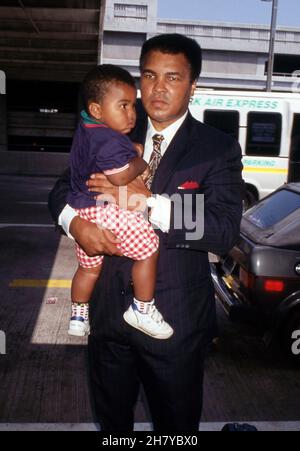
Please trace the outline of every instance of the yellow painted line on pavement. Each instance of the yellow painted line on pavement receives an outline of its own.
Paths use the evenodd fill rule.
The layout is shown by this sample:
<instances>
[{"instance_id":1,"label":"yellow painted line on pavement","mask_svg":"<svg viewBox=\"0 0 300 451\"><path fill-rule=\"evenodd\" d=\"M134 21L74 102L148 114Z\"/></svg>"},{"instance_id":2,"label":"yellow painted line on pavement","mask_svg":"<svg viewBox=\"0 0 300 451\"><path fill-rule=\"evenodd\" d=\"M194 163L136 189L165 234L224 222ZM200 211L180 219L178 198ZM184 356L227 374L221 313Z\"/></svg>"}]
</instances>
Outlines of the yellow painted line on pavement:
<instances>
[{"instance_id":1,"label":"yellow painted line on pavement","mask_svg":"<svg viewBox=\"0 0 300 451\"><path fill-rule=\"evenodd\" d=\"M15 287L36 288L44 287L49 288L71 288L71 286L72 280L68 279L15 279L9 283L9 287Z\"/></svg>"}]
</instances>

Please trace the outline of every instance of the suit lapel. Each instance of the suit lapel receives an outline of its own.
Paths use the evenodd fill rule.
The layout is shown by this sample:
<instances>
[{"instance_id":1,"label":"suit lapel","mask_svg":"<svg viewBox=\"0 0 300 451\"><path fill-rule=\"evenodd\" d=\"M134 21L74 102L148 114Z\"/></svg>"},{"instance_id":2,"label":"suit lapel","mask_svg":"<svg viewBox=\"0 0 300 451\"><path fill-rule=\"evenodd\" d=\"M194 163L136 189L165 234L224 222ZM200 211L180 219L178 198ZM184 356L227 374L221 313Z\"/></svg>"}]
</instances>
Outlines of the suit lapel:
<instances>
[{"instance_id":1,"label":"suit lapel","mask_svg":"<svg viewBox=\"0 0 300 451\"><path fill-rule=\"evenodd\" d=\"M163 193L165 188L167 185L181 159L184 158L189 148L189 144L188 143L190 135L189 131L191 127L191 118L189 113L187 117L173 138L161 160L158 168L155 174L151 188L152 191L158 194Z\"/></svg>"}]
</instances>

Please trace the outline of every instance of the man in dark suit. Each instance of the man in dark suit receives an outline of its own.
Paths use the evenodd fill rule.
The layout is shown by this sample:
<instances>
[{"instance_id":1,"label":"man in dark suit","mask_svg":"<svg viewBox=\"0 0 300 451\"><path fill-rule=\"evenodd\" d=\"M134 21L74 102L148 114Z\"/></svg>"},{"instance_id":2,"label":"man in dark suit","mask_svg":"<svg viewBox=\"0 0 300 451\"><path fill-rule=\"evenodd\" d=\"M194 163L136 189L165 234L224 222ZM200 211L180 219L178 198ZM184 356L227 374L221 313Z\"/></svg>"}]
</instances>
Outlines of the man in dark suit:
<instances>
[{"instance_id":1,"label":"man in dark suit","mask_svg":"<svg viewBox=\"0 0 300 451\"><path fill-rule=\"evenodd\" d=\"M145 390L155 431L198 431L202 405L204 360L207 348L216 330L215 300L207 252L223 254L230 250L238 237L242 210L243 184L241 176L241 154L239 145L232 137L196 121L188 111L189 101L194 92L201 67L201 49L195 41L184 36L175 34L157 36L145 42L141 54L141 97L147 115L139 114L134 140L145 144L144 158L148 161L153 159L152 135L160 135L159 157L150 192L139 177L128 186L128 194L137 193L143 195L151 208L150 221L159 227L160 249L155 297L158 308L174 329L174 334L169 340L156 340L128 326L123 319L123 314L132 300L130 278L132 262L119 256L113 235L79 218L64 204L69 181L68 172L57 183L50 196L50 207L53 216L80 244L90 255L104 253L112 256L105 259L102 274L94 294L91 309L91 332L88 345L92 393L97 416L103 429L109 431L130 431L133 427L133 412L141 382ZM98 174L88 182L92 191L104 192L118 196L117 189ZM181 221L181 199L187 200L184 206L192 215L192 221ZM204 219L197 207L200 194L204 195ZM199 225L204 220L204 234L199 233ZM172 203L167 196L174 196Z\"/></svg>"}]
</instances>

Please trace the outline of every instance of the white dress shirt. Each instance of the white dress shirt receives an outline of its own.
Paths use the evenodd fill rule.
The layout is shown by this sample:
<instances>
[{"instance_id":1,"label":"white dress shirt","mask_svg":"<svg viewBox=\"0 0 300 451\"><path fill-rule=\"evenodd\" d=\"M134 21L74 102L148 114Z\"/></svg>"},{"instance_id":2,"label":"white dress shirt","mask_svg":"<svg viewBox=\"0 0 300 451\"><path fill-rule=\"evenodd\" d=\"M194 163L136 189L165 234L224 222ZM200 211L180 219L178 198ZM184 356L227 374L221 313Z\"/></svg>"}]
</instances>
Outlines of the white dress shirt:
<instances>
[{"instance_id":1,"label":"white dress shirt","mask_svg":"<svg viewBox=\"0 0 300 451\"><path fill-rule=\"evenodd\" d=\"M184 115L162 131L157 131L153 125L150 118L148 118L148 125L143 158L148 164L153 148L152 136L155 134L159 134L164 136L161 146L161 154L163 156L176 133L184 121L188 113L188 110ZM149 217L150 222L164 232L168 232L170 227L171 205L171 200L160 195L156 195L155 202ZM67 204L62 211L58 219L58 224L61 225L66 234L73 239L72 235L69 232L69 228L72 220L77 214L75 210Z\"/></svg>"}]
</instances>

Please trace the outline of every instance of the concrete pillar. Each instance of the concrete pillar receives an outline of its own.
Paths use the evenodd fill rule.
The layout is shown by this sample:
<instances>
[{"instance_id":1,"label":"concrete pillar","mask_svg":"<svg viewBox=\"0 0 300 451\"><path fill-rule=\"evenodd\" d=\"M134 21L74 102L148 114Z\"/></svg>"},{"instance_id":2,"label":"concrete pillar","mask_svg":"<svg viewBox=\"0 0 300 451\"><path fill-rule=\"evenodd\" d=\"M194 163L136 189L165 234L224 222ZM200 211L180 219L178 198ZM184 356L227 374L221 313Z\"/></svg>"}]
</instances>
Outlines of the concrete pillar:
<instances>
[{"instance_id":1,"label":"concrete pillar","mask_svg":"<svg viewBox=\"0 0 300 451\"><path fill-rule=\"evenodd\" d=\"M0 151L7 150L7 112L6 103L5 76L3 71L0 71Z\"/></svg>"}]
</instances>

